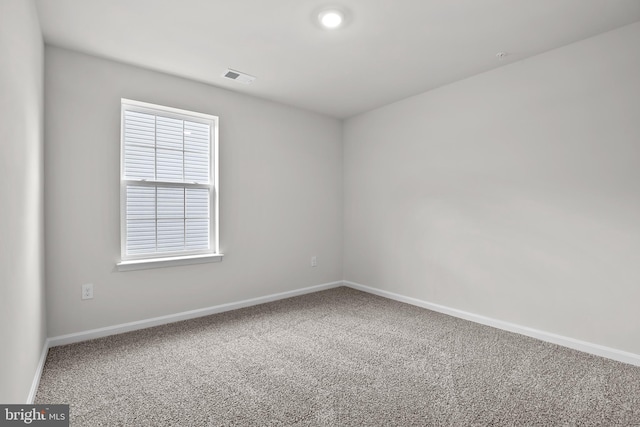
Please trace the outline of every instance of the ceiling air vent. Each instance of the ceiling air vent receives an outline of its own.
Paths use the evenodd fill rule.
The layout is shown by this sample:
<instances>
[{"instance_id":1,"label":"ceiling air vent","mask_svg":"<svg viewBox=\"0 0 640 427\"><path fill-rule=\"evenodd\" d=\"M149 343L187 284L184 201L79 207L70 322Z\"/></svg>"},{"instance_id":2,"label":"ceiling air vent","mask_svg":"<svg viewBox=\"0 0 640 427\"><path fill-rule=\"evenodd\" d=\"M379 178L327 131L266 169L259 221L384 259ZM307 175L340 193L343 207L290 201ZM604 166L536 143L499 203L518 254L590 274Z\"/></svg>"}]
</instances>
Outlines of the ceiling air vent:
<instances>
[{"instance_id":1,"label":"ceiling air vent","mask_svg":"<svg viewBox=\"0 0 640 427\"><path fill-rule=\"evenodd\" d=\"M229 79L245 84L249 84L253 82L256 78L255 77L242 72L230 69L227 70L222 76Z\"/></svg>"}]
</instances>

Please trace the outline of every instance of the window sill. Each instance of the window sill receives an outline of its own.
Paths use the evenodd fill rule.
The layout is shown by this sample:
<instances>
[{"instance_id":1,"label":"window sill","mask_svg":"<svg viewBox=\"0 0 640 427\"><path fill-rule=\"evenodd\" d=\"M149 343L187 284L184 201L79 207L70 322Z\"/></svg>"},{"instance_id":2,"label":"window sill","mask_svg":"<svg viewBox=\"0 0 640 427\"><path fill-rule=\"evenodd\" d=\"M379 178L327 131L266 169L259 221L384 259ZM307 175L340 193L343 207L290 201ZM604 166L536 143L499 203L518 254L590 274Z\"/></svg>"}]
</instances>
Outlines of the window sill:
<instances>
[{"instance_id":1,"label":"window sill","mask_svg":"<svg viewBox=\"0 0 640 427\"><path fill-rule=\"evenodd\" d=\"M204 255L195 255L175 257L130 260L117 262L116 267L118 271L125 271L149 269L185 265L205 263L222 261L224 254L206 254Z\"/></svg>"}]
</instances>

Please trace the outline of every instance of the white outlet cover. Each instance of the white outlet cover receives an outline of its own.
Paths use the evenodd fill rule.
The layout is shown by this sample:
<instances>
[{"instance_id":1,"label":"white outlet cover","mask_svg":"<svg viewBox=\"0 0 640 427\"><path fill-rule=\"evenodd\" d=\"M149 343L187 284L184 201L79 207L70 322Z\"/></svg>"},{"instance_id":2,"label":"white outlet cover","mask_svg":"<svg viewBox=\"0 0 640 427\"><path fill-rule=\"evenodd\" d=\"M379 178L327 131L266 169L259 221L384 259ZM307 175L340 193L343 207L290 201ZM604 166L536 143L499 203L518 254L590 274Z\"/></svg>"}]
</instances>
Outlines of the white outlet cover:
<instances>
[{"instance_id":1,"label":"white outlet cover","mask_svg":"<svg viewBox=\"0 0 640 427\"><path fill-rule=\"evenodd\" d=\"M85 284L83 285L82 286L82 291L81 298L84 300L93 298L93 284Z\"/></svg>"}]
</instances>

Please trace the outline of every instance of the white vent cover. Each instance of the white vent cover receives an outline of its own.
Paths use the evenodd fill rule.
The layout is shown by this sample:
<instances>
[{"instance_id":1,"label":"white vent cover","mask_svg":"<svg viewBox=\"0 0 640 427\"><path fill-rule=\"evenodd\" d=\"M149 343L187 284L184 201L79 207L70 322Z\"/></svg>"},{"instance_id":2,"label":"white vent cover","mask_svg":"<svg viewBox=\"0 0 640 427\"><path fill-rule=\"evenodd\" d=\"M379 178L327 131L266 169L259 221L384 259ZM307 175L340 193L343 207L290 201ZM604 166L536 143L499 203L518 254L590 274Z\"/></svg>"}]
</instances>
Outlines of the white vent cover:
<instances>
[{"instance_id":1,"label":"white vent cover","mask_svg":"<svg viewBox=\"0 0 640 427\"><path fill-rule=\"evenodd\" d=\"M228 69L221 76L244 84L249 84L253 82L256 78L256 77L247 74L236 70Z\"/></svg>"}]
</instances>

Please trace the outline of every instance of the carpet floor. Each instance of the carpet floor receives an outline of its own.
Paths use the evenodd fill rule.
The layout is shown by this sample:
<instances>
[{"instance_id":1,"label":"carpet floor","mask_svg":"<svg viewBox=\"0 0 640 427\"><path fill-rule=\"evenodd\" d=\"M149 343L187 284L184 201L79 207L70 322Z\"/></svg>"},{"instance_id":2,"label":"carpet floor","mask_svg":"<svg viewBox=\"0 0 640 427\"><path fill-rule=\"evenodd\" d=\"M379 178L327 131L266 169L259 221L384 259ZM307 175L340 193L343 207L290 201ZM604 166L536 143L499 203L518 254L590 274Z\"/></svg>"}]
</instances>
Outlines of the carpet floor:
<instances>
[{"instance_id":1,"label":"carpet floor","mask_svg":"<svg viewBox=\"0 0 640 427\"><path fill-rule=\"evenodd\" d=\"M36 398L36 404L70 403L71 426L373 426L597 425L614 426L640 425L640 368L587 354L343 287L229 312L50 349Z\"/></svg>"}]
</instances>

